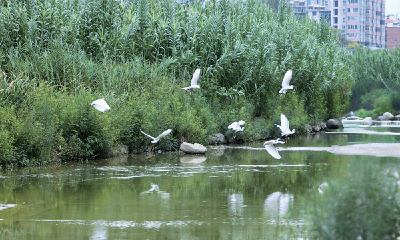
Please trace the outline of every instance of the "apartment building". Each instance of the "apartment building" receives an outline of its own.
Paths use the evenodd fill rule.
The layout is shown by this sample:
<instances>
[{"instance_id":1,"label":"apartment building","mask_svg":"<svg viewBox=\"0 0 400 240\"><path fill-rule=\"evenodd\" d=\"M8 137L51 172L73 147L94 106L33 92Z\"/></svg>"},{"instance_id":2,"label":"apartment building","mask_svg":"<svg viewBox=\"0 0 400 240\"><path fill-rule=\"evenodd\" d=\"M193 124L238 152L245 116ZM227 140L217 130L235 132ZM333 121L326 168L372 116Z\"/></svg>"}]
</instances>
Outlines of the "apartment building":
<instances>
[{"instance_id":1,"label":"apartment building","mask_svg":"<svg viewBox=\"0 0 400 240\"><path fill-rule=\"evenodd\" d=\"M332 27L345 30L346 38L370 47L383 47L385 44L385 0L330 0L332 4Z\"/></svg>"},{"instance_id":2,"label":"apartment building","mask_svg":"<svg viewBox=\"0 0 400 240\"><path fill-rule=\"evenodd\" d=\"M370 47L384 47L385 43L385 0L292 0L290 4L296 14L303 15L304 9L309 17L318 21L324 18L326 19L330 26L342 30L346 38Z\"/></svg>"}]
</instances>

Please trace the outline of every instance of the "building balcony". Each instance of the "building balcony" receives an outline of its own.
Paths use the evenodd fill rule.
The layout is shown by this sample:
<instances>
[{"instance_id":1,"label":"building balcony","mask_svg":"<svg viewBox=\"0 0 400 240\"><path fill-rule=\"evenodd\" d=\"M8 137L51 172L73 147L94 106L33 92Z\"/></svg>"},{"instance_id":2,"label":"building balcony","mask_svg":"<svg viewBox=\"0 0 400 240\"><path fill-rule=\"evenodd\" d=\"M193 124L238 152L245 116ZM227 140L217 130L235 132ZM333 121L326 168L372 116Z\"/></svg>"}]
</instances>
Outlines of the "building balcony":
<instances>
[{"instance_id":1,"label":"building balcony","mask_svg":"<svg viewBox=\"0 0 400 240\"><path fill-rule=\"evenodd\" d=\"M346 8L358 8L361 6L358 4L348 4L347 3Z\"/></svg>"},{"instance_id":2,"label":"building balcony","mask_svg":"<svg viewBox=\"0 0 400 240\"><path fill-rule=\"evenodd\" d=\"M359 29L346 29L346 33L359 33Z\"/></svg>"},{"instance_id":3,"label":"building balcony","mask_svg":"<svg viewBox=\"0 0 400 240\"><path fill-rule=\"evenodd\" d=\"M352 12L347 12L347 16L350 17L360 16L358 12L354 12L350 13Z\"/></svg>"}]
</instances>

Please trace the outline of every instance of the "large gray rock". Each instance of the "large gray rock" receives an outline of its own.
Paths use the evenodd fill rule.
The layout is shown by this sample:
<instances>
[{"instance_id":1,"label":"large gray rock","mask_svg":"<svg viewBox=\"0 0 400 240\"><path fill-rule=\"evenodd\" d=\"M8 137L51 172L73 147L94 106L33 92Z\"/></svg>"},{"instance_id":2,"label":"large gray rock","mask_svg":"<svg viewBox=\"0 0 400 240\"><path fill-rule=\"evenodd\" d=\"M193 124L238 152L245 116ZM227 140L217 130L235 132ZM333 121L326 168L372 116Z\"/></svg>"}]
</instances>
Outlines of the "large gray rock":
<instances>
[{"instance_id":1,"label":"large gray rock","mask_svg":"<svg viewBox=\"0 0 400 240\"><path fill-rule=\"evenodd\" d=\"M205 153L207 150L208 149L204 146L200 144L196 143L192 144L185 142L183 142L180 146L180 150L186 153L190 153L194 154L199 153Z\"/></svg>"},{"instance_id":2,"label":"large gray rock","mask_svg":"<svg viewBox=\"0 0 400 240\"><path fill-rule=\"evenodd\" d=\"M336 119L329 119L326 123L326 127L329 129L338 129L340 126L340 124L338 120Z\"/></svg>"},{"instance_id":3,"label":"large gray rock","mask_svg":"<svg viewBox=\"0 0 400 240\"><path fill-rule=\"evenodd\" d=\"M215 145L222 144L226 143L225 136L221 133L217 133L212 135L209 137L209 144L211 145Z\"/></svg>"},{"instance_id":4,"label":"large gray rock","mask_svg":"<svg viewBox=\"0 0 400 240\"><path fill-rule=\"evenodd\" d=\"M384 120L389 120L394 117L391 113L387 112L385 112L382 116Z\"/></svg>"}]
</instances>

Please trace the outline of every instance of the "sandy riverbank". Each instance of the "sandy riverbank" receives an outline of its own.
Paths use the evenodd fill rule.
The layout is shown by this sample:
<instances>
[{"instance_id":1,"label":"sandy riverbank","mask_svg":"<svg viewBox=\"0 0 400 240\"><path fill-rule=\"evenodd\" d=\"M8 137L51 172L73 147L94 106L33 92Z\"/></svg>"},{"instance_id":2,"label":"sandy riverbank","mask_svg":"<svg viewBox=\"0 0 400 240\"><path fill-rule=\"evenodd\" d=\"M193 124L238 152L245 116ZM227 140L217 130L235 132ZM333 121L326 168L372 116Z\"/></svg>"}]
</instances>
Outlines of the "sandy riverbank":
<instances>
[{"instance_id":1,"label":"sandy riverbank","mask_svg":"<svg viewBox=\"0 0 400 240\"><path fill-rule=\"evenodd\" d=\"M335 145L329 148L329 152L340 155L367 155L381 157L385 156L388 157L396 157L400 158L400 143L368 143L366 144L356 144L352 145L340 146Z\"/></svg>"}]
</instances>

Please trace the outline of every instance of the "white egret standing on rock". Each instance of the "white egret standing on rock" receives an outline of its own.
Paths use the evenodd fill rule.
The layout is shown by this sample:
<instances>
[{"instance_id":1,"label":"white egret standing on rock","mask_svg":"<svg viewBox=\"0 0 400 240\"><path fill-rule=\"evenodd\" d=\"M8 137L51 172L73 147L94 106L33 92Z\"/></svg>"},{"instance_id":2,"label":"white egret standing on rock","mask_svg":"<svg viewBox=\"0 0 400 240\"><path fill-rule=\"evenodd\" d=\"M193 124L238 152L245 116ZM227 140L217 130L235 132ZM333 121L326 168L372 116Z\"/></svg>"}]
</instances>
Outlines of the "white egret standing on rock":
<instances>
[{"instance_id":1,"label":"white egret standing on rock","mask_svg":"<svg viewBox=\"0 0 400 240\"><path fill-rule=\"evenodd\" d=\"M236 132L241 131L245 130L243 129L245 128L240 126L245 124L245 121L241 120L237 122L234 122L228 126L228 129L231 129Z\"/></svg>"},{"instance_id":2,"label":"white egret standing on rock","mask_svg":"<svg viewBox=\"0 0 400 240\"><path fill-rule=\"evenodd\" d=\"M148 134L147 134L141 130L140 131L145 135L151 138L152 139L154 140L150 142L153 143L157 143L160 139L161 138L169 134L169 132L170 134L172 130L170 129L169 129L165 131L157 137L153 137Z\"/></svg>"},{"instance_id":3,"label":"white egret standing on rock","mask_svg":"<svg viewBox=\"0 0 400 240\"><path fill-rule=\"evenodd\" d=\"M197 84L198 79L199 79L201 69L200 71L200 69L196 69L196 70L193 75L191 82L191 86L183 88L181 89L187 90L195 88L200 88L200 85Z\"/></svg>"},{"instance_id":4,"label":"white egret standing on rock","mask_svg":"<svg viewBox=\"0 0 400 240\"><path fill-rule=\"evenodd\" d=\"M291 85L289 86L290 81L292 77L292 70L288 70L286 73L282 82L282 87L280 91L278 92L281 93L285 94L289 89L293 89L293 85Z\"/></svg>"},{"instance_id":5,"label":"white egret standing on rock","mask_svg":"<svg viewBox=\"0 0 400 240\"><path fill-rule=\"evenodd\" d=\"M291 132L290 130L289 127L289 122L285 115L283 114L281 114L281 125L274 124L281 129L281 136L287 136L295 133L295 129L294 128Z\"/></svg>"},{"instance_id":6,"label":"white egret standing on rock","mask_svg":"<svg viewBox=\"0 0 400 240\"><path fill-rule=\"evenodd\" d=\"M95 101L91 103L91 106L98 110L102 112L104 112L108 110L110 110L110 108L108 104L107 103L104 98L96 100Z\"/></svg>"},{"instance_id":7,"label":"white egret standing on rock","mask_svg":"<svg viewBox=\"0 0 400 240\"><path fill-rule=\"evenodd\" d=\"M269 154L273 157L277 159L281 159L281 157L278 152L274 146L274 144L280 143L283 144L285 143L281 141L278 141L281 139L279 138L276 140L272 140L266 141L263 145Z\"/></svg>"}]
</instances>

